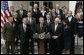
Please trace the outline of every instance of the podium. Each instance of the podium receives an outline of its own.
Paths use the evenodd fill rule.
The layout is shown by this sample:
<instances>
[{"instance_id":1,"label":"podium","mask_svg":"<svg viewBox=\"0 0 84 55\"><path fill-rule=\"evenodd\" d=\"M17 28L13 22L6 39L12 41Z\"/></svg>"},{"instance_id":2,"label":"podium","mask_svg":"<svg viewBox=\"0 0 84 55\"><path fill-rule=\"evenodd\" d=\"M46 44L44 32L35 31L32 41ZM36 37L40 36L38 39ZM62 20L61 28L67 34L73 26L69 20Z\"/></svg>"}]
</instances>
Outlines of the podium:
<instances>
[{"instance_id":1,"label":"podium","mask_svg":"<svg viewBox=\"0 0 84 55\"><path fill-rule=\"evenodd\" d=\"M50 36L50 34L46 34L40 33L42 34L33 34L33 38L35 39L39 39L39 54L45 54L45 52L44 49L45 51L44 46L44 40L52 38Z\"/></svg>"}]
</instances>

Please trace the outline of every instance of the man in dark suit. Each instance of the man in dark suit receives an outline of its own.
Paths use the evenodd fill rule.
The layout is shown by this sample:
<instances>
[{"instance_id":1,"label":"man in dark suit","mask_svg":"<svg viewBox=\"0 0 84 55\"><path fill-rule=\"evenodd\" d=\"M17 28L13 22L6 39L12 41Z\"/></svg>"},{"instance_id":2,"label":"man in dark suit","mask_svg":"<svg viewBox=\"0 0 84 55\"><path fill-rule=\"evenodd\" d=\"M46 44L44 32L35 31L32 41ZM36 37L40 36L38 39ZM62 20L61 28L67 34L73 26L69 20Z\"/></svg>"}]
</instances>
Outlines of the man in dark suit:
<instances>
[{"instance_id":1,"label":"man in dark suit","mask_svg":"<svg viewBox=\"0 0 84 55\"><path fill-rule=\"evenodd\" d=\"M38 25L39 21L39 16L40 18L39 12L40 12L38 8L38 4L34 4L33 13L34 13L33 17L36 18L36 22Z\"/></svg>"},{"instance_id":2,"label":"man in dark suit","mask_svg":"<svg viewBox=\"0 0 84 55\"><path fill-rule=\"evenodd\" d=\"M30 44L32 45L30 45L32 54L34 53L34 39L32 38L34 33L35 33L36 29L36 19L32 17L32 16L31 12L28 12L27 15L27 24L30 25L31 34L29 36L29 40L31 40Z\"/></svg>"},{"instance_id":3,"label":"man in dark suit","mask_svg":"<svg viewBox=\"0 0 84 55\"><path fill-rule=\"evenodd\" d=\"M13 23L13 17L8 17L8 21L9 22L5 23L3 30L3 37L5 41L6 47L6 51L8 55L9 53L9 49L10 51L9 46L11 46L11 53L14 54L14 52L15 44L14 44L16 40L16 35L14 26L16 25Z\"/></svg>"},{"instance_id":4,"label":"man in dark suit","mask_svg":"<svg viewBox=\"0 0 84 55\"><path fill-rule=\"evenodd\" d=\"M45 18L41 17L40 16L39 21L41 23L37 24L36 29L36 33L40 34L43 33L47 33L46 25L44 23L44 19ZM37 40L38 44L38 49L40 49L39 46L39 40ZM44 47L44 46L43 45L43 47Z\"/></svg>"},{"instance_id":5,"label":"man in dark suit","mask_svg":"<svg viewBox=\"0 0 84 55\"><path fill-rule=\"evenodd\" d=\"M62 27L59 23L59 18L57 18L54 20L54 24L51 25L51 32L50 32L52 37L51 40L51 54L61 54L62 52L61 46L62 48L61 43L61 39L62 35L61 37L62 33Z\"/></svg>"},{"instance_id":6,"label":"man in dark suit","mask_svg":"<svg viewBox=\"0 0 84 55\"><path fill-rule=\"evenodd\" d=\"M44 19L45 18L41 17L40 16L39 21L41 23L37 24L36 29L36 33L40 33L39 34L44 32L47 33L47 29L45 23L44 24Z\"/></svg>"},{"instance_id":7,"label":"man in dark suit","mask_svg":"<svg viewBox=\"0 0 84 55\"><path fill-rule=\"evenodd\" d=\"M53 22L54 20L57 16L57 14L55 10L55 8L53 8L52 11L51 15Z\"/></svg>"},{"instance_id":8,"label":"man in dark suit","mask_svg":"<svg viewBox=\"0 0 84 55\"><path fill-rule=\"evenodd\" d=\"M32 13L32 17L34 17L33 7L31 6L29 6L28 9L27 13L30 12Z\"/></svg>"},{"instance_id":9,"label":"man in dark suit","mask_svg":"<svg viewBox=\"0 0 84 55\"><path fill-rule=\"evenodd\" d=\"M50 33L50 28L52 23L51 19L51 15L49 14L46 15L47 20L45 20L45 24L47 29L47 32ZM50 39L46 39L45 42L45 53L51 52L50 51ZM48 45L49 46L49 50L48 47ZM49 42L49 45L48 44Z\"/></svg>"},{"instance_id":10,"label":"man in dark suit","mask_svg":"<svg viewBox=\"0 0 84 55\"><path fill-rule=\"evenodd\" d=\"M63 15L63 19L66 19L68 16L68 9L65 9L65 13Z\"/></svg>"},{"instance_id":11,"label":"man in dark suit","mask_svg":"<svg viewBox=\"0 0 84 55\"><path fill-rule=\"evenodd\" d=\"M20 46L21 54L28 54L29 52L29 48L28 50L29 46L29 40L30 28L28 24L27 26L27 19L25 18L23 18L23 23L19 25L18 30L18 38L19 40L18 41L20 42Z\"/></svg>"},{"instance_id":12,"label":"man in dark suit","mask_svg":"<svg viewBox=\"0 0 84 55\"><path fill-rule=\"evenodd\" d=\"M22 19L25 17L27 17L27 11L23 9L23 5L22 4L19 6L19 10L15 11L18 13L17 21L18 19L19 23L20 25L22 23Z\"/></svg>"},{"instance_id":13,"label":"man in dark suit","mask_svg":"<svg viewBox=\"0 0 84 55\"><path fill-rule=\"evenodd\" d=\"M60 5L58 4L56 4L56 14L61 14L61 16L63 16L63 12L60 8Z\"/></svg>"},{"instance_id":14,"label":"man in dark suit","mask_svg":"<svg viewBox=\"0 0 84 55\"><path fill-rule=\"evenodd\" d=\"M72 40L73 39L72 43L71 54L74 54L74 47L75 41L75 37L77 33L77 20L73 17L72 12L73 11L68 11L68 18L65 19L69 22L69 26L71 26L71 28L73 31L72 30L73 34Z\"/></svg>"}]
</instances>

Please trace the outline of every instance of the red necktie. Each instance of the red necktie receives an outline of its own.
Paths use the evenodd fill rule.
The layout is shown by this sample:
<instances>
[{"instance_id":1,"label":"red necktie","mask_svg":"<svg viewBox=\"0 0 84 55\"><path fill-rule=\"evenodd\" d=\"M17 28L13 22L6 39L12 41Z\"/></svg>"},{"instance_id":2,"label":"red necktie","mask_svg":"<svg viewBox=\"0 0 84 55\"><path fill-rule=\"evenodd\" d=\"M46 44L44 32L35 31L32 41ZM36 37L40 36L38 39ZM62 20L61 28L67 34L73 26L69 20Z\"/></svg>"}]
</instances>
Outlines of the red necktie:
<instances>
[{"instance_id":1,"label":"red necktie","mask_svg":"<svg viewBox=\"0 0 84 55\"><path fill-rule=\"evenodd\" d=\"M20 13L20 17L22 17L22 10Z\"/></svg>"},{"instance_id":2,"label":"red necktie","mask_svg":"<svg viewBox=\"0 0 84 55\"><path fill-rule=\"evenodd\" d=\"M24 32L26 32L26 25L24 25Z\"/></svg>"},{"instance_id":3,"label":"red necktie","mask_svg":"<svg viewBox=\"0 0 84 55\"><path fill-rule=\"evenodd\" d=\"M40 27L42 33L42 26L43 28L42 23Z\"/></svg>"}]
</instances>

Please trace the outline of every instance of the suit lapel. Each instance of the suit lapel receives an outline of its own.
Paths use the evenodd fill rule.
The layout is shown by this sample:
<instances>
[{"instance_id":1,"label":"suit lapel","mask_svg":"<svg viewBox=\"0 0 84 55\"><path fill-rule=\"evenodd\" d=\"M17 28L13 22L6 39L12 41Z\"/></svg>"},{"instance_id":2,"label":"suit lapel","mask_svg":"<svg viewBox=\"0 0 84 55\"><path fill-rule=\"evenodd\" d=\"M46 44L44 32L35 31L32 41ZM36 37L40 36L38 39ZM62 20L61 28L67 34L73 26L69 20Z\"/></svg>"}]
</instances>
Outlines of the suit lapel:
<instances>
[{"instance_id":1,"label":"suit lapel","mask_svg":"<svg viewBox=\"0 0 84 55\"><path fill-rule=\"evenodd\" d=\"M39 29L41 34L40 24L39 23L39 28L38 31Z\"/></svg>"},{"instance_id":2,"label":"suit lapel","mask_svg":"<svg viewBox=\"0 0 84 55\"><path fill-rule=\"evenodd\" d=\"M24 28L22 23L21 27L22 25L22 30L24 33Z\"/></svg>"}]
</instances>

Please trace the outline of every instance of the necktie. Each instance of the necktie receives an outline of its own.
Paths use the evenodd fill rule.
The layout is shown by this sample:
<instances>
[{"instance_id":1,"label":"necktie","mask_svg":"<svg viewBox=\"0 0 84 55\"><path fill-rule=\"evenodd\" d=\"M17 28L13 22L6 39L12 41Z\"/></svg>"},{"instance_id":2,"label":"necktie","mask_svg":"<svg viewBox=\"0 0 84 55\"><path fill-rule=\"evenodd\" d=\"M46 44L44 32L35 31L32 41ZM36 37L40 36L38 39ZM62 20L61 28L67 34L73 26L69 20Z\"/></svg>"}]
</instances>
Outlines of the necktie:
<instances>
[{"instance_id":1,"label":"necktie","mask_svg":"<svg viewBox=\"0 0 84 55\"><path fill-rule=\"evenodd\" d=\"M29 25L30 23L30 16L29 18Z\"/></svg>"},{"instance_id":2,"label":"necktie","mask_svg":"<svg viewBox=\"0 0 84 55\"><path fill-rule=\"evenodd\" d=\"M22 10L20 13L20 17L22 17Z\"/></svg>"},{"instance_id":3,"label":"necktie","mask_svg":"<svg viewBox=\"0 0 84 55\"><path fill-rule=\"evenodd\" d=\"M49 20L47 22L49 27Z\"/></svg>"},{"instance_id":4,"label":"necktie","mask_svg":"<svg viewBox=\"0 0 84 55\"><path fill-rule=\"evenodd\" d=\"M42 33L42 23L40 27L41 31Z\"/></svg>"},{"instance_id":5,"label":"necktie","mask_svg":"<svg viewBox=\"0 0 84 55\"><path fill-rule=\"evenodd\" d=\"M24 32L26 32L26 25L24 25Z\"/></svg>"}]
</instances>

